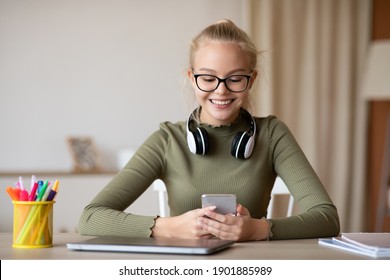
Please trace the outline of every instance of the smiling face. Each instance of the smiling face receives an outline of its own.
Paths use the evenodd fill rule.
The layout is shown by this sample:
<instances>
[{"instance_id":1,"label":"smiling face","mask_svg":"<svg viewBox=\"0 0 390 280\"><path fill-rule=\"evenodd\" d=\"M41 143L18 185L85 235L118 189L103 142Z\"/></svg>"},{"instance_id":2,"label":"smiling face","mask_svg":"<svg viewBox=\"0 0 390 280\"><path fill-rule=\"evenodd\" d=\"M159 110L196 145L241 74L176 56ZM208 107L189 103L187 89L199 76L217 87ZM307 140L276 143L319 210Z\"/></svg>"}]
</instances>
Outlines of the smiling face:
<instances>
[{"instance_id":1,"label":"smiling face","mask_svg":"<svg viewBox=\"0 0 390 280\"><path fill-rule=\"evenodd\" d=\"M216 126L230 124L238 117L240 108L245 107L248 102L249 91L258 73L250 67L250 62L247 54L237 45L231 43L209 42L197 50L193 65L193 69L188 69L188 76L192 83L198 103L202 108L200 118L201 122ZM221 82L215 90L210 92L205 92L199 89L196 83L194 74L207 74L216 76L222 80L233 75L251 75L248 86L243 92L232 92L227 88L225 83ZM238 82L234 78L231 83Z\"/></svg>"}]
</instances>

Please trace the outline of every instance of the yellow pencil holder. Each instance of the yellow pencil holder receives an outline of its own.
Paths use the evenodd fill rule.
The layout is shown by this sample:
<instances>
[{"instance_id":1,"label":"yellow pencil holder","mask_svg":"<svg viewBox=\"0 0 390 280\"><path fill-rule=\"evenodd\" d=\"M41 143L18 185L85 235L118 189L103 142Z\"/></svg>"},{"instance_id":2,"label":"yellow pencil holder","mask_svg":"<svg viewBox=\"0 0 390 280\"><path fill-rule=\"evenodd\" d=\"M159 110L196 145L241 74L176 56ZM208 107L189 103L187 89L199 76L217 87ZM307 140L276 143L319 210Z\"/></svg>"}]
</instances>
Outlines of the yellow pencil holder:
<instances>
[{"instance_id":1,"label":"yellow pencil holder","mask_svg":"<svg viewBox=\"0 0 390 280\"><path fill-rule=\"evenodd\" d=\"M14 206L13 235L13 247L18 248L45 248L53 246L53 207L54 201L44 201L40 202L28 201L13 201Z\"/></svg>"}]
</instances>

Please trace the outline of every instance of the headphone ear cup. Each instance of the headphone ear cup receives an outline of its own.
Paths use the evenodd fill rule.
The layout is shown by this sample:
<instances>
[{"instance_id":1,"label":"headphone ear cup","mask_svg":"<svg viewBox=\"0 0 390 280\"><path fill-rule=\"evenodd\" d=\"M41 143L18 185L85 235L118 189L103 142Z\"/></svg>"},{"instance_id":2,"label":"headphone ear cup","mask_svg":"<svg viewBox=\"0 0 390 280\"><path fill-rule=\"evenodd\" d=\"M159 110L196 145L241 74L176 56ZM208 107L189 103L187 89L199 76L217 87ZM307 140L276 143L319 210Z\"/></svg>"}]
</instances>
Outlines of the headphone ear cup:
<instances>
[{"instance_id":1,"label":"headphone ear cup","mask_svg":"<svg viewBox=\"0 0 390 280\"><path fill-rule=\"evenodd\" d=\"M197 152L197 146L194 133L190 132L192 131L187 131L187 143L190 151L194 154L198 153Z\"/></svg>"},{"instance_id":2,"label":"headphone ear cup","mask_svg":"<svg viewBox=\"0 0 390 280\"><path fill-rule=\"evenodd\" d=\"M190 151L195 154L201 154L203 155L207 153L209 149L208 135L207 131L203 128L199 126L196 130L196 131L188 133L187 136L187 140Z\"/></svg>"},{"instance_id":3,"label":"headphone ear cup","mask_svg":"<svg viewBox=\"0 0 390 280\"><path fill-rule=\"evenodd\" d=\"M209 144L208 135L207 131L203 128L198 126L197 131L199 133L195 133L198 140L197 141L199 148L196 149L200 151L199 152L198 154L202 154L203 155L207 154L209 150Z\"/></svg>"},{"instance_id":4,"label":"headphone ear cup","mask_svg":"<svg viewBox=\"0 0 390 280\"><path fill-rule=\"evenodd\" d=\"M244 132L240 132L235 135L235 136L232 142L231 151L232 156L237 157L235 158L245 159L249 157L253 149L253 141L252 137L250 137L248 133ZM248 144L247 146L248 142L250 142L249 145Z\"/></svg>"}]
</instances>

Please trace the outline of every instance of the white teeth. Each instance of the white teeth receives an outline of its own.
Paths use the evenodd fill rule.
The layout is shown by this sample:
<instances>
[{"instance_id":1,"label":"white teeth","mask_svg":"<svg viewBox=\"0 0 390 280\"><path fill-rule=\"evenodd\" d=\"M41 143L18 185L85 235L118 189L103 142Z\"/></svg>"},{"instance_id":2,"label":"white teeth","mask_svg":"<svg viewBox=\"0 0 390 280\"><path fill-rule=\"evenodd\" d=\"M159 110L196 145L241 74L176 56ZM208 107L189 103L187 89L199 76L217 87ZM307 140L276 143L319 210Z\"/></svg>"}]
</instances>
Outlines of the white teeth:
<instances>
[{"instance_id":1,"label":"white teeth","mask_svg":"<svg viewBox=\"0 0 390 280\"><path fill-rule=\"evenodd\" d=\"M231 100L211 100L212 103L218 105L226 105L231 103L233 101Z\"/></svg>"}]
</instances>

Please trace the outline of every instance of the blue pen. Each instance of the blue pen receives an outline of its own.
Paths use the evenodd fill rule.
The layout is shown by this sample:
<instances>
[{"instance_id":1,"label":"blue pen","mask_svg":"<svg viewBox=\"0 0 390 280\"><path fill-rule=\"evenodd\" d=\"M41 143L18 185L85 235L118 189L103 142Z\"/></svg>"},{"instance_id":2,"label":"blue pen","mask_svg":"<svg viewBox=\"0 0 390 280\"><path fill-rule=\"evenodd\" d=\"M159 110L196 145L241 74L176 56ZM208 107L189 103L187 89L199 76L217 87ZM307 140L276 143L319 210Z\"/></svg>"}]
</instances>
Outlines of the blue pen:
<instances>
[{"instance_id":1,"label":"blue pen","mask_svg":"<svg viewBox=\"0 0 390 280\"><path fill-rule=\"evenodd\" d=\"M37 192L38 194L41 189L43 185L43 181L41 180L38 181L38 187Z\"/></svg>"}]
</instances>

